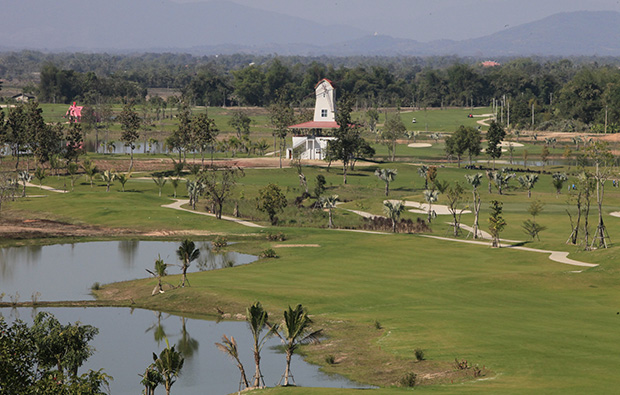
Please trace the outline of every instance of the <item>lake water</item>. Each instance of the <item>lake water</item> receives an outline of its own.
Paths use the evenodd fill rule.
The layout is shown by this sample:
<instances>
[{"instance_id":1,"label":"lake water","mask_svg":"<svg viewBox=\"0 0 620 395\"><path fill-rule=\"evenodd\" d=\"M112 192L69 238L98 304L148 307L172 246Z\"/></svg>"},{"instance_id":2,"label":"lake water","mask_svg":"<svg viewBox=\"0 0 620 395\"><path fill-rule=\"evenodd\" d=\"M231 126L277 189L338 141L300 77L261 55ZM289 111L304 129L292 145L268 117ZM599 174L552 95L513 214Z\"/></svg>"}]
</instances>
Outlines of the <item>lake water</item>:
<instances>
[{"instance_id":1,"label":"lake water","mask_svg":"<svg viewBox=\"0 0 620 395\"><path fill-rule=\"evenodd\" d=\"M84 373L89 369L97 370L101 368L115 379L110 386L112 395L138 395L142 389L140 375L152 361L152 352L159 354L166 346L163 335L185 355L185 361L181 376L173 386L171 393L177 395L210 394L228 394L238 391L240 375L238 369L227 356L216 348L215 342L221 342L222 335L233 336L237 342L239 352L249 381L254 373L251 334L245 322L220 322L192 319L147 310L109 307L105 308L42 308L34 310L27 308L12 309L8 308L0 309L0 313L10 320L17 318L30 323L38 311L49 311L63 324L77 321L99 328L99 333L90 344L97 350L80 369L79 374ZM298 386L349 388L369 388L350 381L340 376L329 376L319 371L317 366L306 363L295 354L291 363L291 369ZM280 344L278 338L271 338L261 352L261 369L267 386L275 386L285 371L285 355L275 348ZM155 392L162 395L165 391L161 385Z\"/></svg>"},{"instance_id":2,"label":"lake water","mask_svg":"<svg viewBox=\"0 0 620 395\"><path fill-rule=\"evenodd\" d=\"M80 373L101 368L115 379L111 384L111 394L130 395L139 394L142 389L139 376L152 361L152 352L158 353L165 347L164 334L184 354L186 361L181 376L172 388L172 394L227 394L237 391L240 377L238 369L213 343L220 342L223 334L235 337L249 380L254 372L250 333L245 322L219 322L188 318L147 310L108 307L104 308L1 308L0 314L11 321L18 318L30 323L38 311L50 311L64 324L77 321L99 328L99 333L91 343L97 351L80 370ZM5 301L19 291L21 301L29 301L33 292L39 292L41 301L93 299L89 289L94 282L105 283L148 277L147 268L151 270L158 255L168 264L177 264L176 252L179 242L142 241L130 240L18 247L0 249L0 293L5 292ZM316 366L305 363L299 356L293 356L292 371L297 384L303 386L349 388L369 388L339 376L329 376L320 372ZM208 242L197 242L197 247L201 248L201 258L190 265L190 271L217 269L254 262L255 256L233 252L215 254L210 250ZM286 358L275 347L281 343L275 338L268 341L263 350L261 366L267 387L276 385L284 372ZM180 273L180 267L168 267L170 274ZM161 386L156 392L161 394L164 390Z\"/></svg>"},{"instance_id":3,"label":"lake water","mask_svg":"<svg viewBox=\"0 0 620 395\"><path fill-rule=\"evenodd\" d=\"M0 293L5 293L5 300L19 292L20 301L30 301L34 292L40 293L39 300L44 301L75 300L90 300L94 299L90 292L91 286L96 282L101 284L150 277L146 269L153 270L155 260L160 256L166 263L176 265L168 267L168 274L177 274L182 273L175 253L180 243L174 242L127 240L50 245L46 246L31 246L4 248L0 250ZM200 259L191 263L188 272L215 269L250 263L256 260L255 256L233 252L213 253L208 242L196 242L196 246L201 250Z\"/></svg>"}]
</instances>

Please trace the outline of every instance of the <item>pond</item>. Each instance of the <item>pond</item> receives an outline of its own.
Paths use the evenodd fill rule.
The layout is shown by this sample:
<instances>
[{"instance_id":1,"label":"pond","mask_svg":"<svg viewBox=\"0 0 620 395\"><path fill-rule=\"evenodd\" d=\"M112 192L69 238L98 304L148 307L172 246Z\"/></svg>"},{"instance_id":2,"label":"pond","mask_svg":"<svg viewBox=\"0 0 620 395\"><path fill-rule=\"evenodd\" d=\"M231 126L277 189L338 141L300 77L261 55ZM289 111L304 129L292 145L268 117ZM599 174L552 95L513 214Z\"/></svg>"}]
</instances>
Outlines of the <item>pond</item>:
<instances>
[{"instance_id":1,"label":"pond","mask_svg":"<svg viewBox=\"0 0 620 395\"><path fill-rule=\"evenodd\" d=\"M97 351L78 372L83 374L89 369L97 370L101 368L115 379L110 386L110 393L116 395L133 395L141 393L140 376L152 361L152 352L160 353L166 346L163 336L167 337L171 346L175 345L185 355L185 363L178 381L173 386L171 392L176 395L204 393L215 394L228 394L238 391L240 375L236 366L214 344L221 341L222 335L233 336L237 342L241 359L250 381L254 371L251 334L245 322L220 322L192 319L146 310L110 307L106 308L42 308L38 309L22 308L12 309L8 308L0 309L0 313L10 321L18 317L30 324L38 311L49 311L63 324L77 321L97 327L100 331L91 344ZM340 376L329 376L319 371L317 366L308 364L295 354L290 366L297 385L304 386L342 388L370 388L350 381ZM267 386L276 386L285 370L285 356L276 348L280 343L276 337L268 340L261 354L261 369ZM163 393L163 387L159 386L156 392Z\"/></svg>"},{"instance_id":2,"label":"pond","mask_svg":"<svg viewBox=\"0 0 620 395\"><path fill-rule=\"evenodd\" d=\"M94 299L90 292L91 286L96 282L101 284L150 277L146 269L153 270L155 260L160 256L166 263L176 265L180 263L177 258L176 251L180 243L175 242L125 240L114 241L62 244L43 246L33 246L13 247L0 249L0 293L5 293L5 300L19 292L19 301L29 301L36 292L40 293L38 299L42 301L81 300L90 300ZM197 242L195 246L201 249L200 258L189 266L188 272L202 271L251 263L257 259L255 256L233 252L214 253L210 248L210 242ZM168 266L168 274L181 274L180 266Z\"/></svg>"}]
</instances>

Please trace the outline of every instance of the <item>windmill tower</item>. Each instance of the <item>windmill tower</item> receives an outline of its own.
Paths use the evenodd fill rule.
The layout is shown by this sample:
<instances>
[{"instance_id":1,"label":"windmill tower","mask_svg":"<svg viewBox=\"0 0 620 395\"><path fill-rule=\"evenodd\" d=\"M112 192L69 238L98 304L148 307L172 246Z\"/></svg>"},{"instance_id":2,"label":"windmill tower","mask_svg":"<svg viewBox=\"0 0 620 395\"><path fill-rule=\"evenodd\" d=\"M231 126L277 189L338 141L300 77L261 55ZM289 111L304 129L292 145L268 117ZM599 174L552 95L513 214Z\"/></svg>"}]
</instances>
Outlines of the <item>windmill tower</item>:
<instances>
[{"instance_id":1,"label":"windmill tower","mask_svg":"<svg viewBox=\"0 0 620 395\"><path fill-rule=\"evenodd\" d=\"M335 90L330 80L322 79L315 87L316 103L315 101L314 122L335 122Z\"/></svg>"}]
</instances>

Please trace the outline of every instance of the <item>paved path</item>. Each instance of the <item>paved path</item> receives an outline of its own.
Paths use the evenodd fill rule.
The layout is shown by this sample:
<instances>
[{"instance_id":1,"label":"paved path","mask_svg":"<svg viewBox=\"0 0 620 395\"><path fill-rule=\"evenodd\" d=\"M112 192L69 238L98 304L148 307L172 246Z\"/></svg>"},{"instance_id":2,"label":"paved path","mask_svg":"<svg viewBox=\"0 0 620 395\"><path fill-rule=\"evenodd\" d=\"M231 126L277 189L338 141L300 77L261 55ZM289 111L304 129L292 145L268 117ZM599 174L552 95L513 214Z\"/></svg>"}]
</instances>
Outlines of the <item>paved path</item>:
<instances>
[{"instance_id":1,"label":"paved path","mask_svg":"<svg viewBox=\"0 0 620 395\"><path fill-rule=\"evenodd\" d=\"M189 212L195 214L203 215L212 217L216 217L215 214L203 212L199 212L181 207L181 206L190 202L186 199L176 199L173 203L163 205L160 207L169 208ZM238 224L250 227L260 228L264 228L263 226L247 221L232 217L222 215L221 219L229 221L238 223Z\"/></svg>"},{"instance_id":2,"label":"paved path","mask_svg":"<svg viewBox=\"0 0 620 395\"><path fill-rule=\"evenodd\" d=\"M68 193L68 191L56 189L52 187L44 185L41 186L27 182L26 185L27 187L38 188L49 191L59 193Z\"/></svg>"},{"instance_id":3,"label":"paved path","mask_svg":"<svg viewBox=\"0 0 620 395\"><path fill-rule=\"evenodd\" d=\"M586 267L595 267L599 265L574 260L567 258L569 252L536 249L527 247L519 246L507 246L502 248L507 248L531 252L544 253L550 254L549 259L553 261L561 263L575 266ZM456 242L489 246L488 242L469 240L456 239L444 237L429 235L421 235L422 237L426 237L441 240Z\"/></svg>"}]
</instances>

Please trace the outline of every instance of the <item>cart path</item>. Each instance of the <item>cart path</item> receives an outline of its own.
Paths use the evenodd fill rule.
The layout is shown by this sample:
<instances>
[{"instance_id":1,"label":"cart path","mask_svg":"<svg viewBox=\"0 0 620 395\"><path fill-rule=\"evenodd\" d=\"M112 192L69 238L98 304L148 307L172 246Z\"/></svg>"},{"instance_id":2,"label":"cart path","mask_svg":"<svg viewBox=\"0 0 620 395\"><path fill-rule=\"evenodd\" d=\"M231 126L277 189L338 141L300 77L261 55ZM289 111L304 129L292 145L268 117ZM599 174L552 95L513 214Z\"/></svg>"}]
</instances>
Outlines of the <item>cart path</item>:
<instances>
[{"instance_id":1,"label":"cart path","mask_svg":"<svg viewBox=\"0 0 620 395\"><path fill-rule=\"evenodd\" d=\"M36 188L53 192L60 193L68 193L68 190L60 190L49 186L43 185L40 186L29 182L27 182L26 185L27 187Z\"/></svg>"},{"instance_id":2,"label":"cart path","mask_svg":"<svg viewBox=\"0 0 620 395\"><path fill-rule=\"evenodd\" d=\"M568 258L568 252L537 249L520 246L506 246L501 248L507 248L531 252L543 253L550 254L549 259L556 262L575 266L586 267L596 267L600 265L578 261ZM487 242L471 240L454 239L445 237L429 235L420 235L423 237L431 238L441 240L464 243L481 245L484 246L489 247L489 243Z\"/></svg>"},{"instance_id":3,"label":"cart path","mask_svg":"<svg viewBox=\"0 0 620 395\"><path fill-rule=\"evenodd\" d=\"M188 199L174 199L176 200L172 203L167 204L160 206L164 208L169 208L177 210L189 212L195 214L203 215L212 217L216 218L215 214L203 212L200 212L188 209L182 207L182 205L190 203ZM243 220L233 217L222 215L221 219L233 222L249 227L259 228L263 228L265 227L251 222Z\"/></svg>"}]
</instances>

